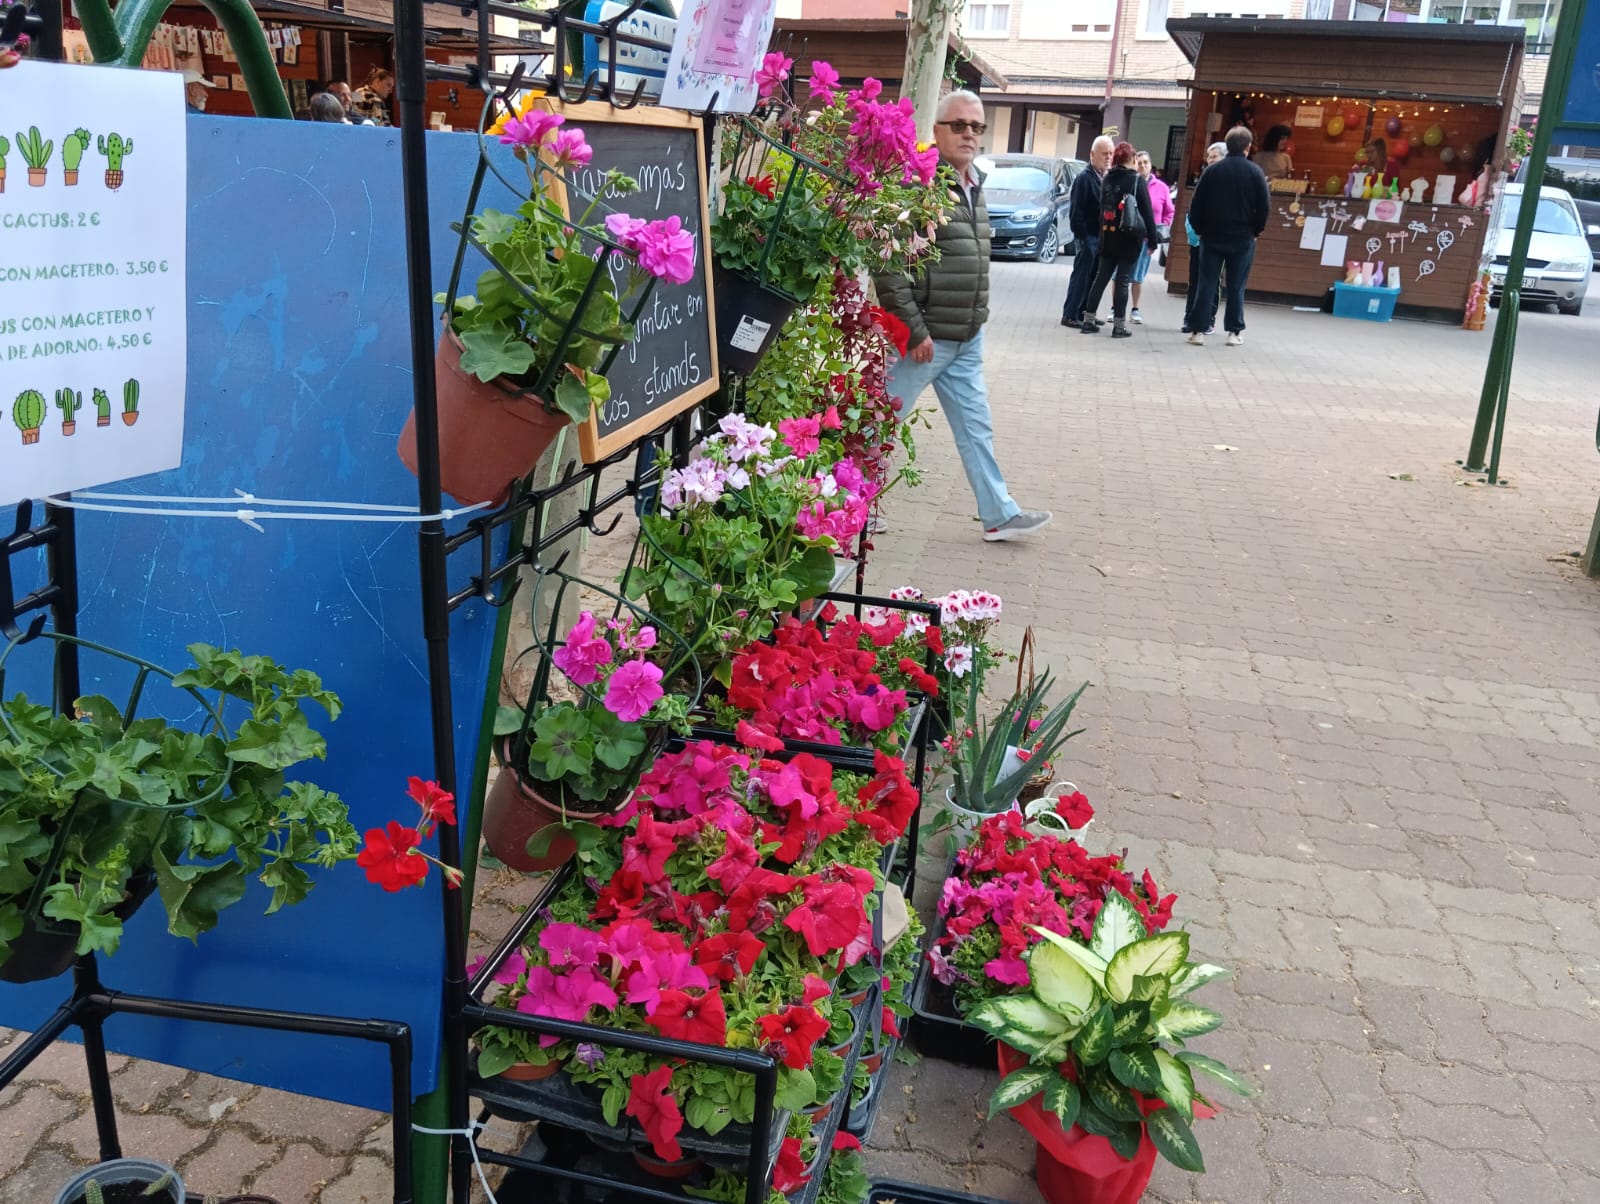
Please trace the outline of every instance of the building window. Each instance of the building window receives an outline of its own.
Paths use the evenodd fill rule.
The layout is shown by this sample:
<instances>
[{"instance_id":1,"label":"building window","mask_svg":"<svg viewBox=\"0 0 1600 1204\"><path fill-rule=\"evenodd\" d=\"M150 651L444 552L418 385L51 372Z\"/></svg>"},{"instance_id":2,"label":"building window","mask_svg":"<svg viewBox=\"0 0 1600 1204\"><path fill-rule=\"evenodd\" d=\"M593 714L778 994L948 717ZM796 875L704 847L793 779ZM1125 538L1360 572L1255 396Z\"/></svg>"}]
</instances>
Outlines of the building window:
<instances>
[{"instance_id":1,"label":"building window","mask_svg":"<svg viewBox=\"0 0 1600 1204\"><path fill-rule=\"evenodd\" d=\"M1022 0L1019 36L1022 40L1061 40L1086 39L1109 40L1115 19L1118 0ZM1164 8L1169 0L1158 0ZM966 8L970 12L973 6L970 0Z\"/></svg>"},{"instance_id":2,"label":"building window","mask_svg":"<svg viewBox=\"0 0 1600 1204\"><path fill-rule=\"evenodd\" d=\"M1005 38L1009 34L1011 2L982 1L967 4L962 15L962 32L965 37Z\"/></svg>"},{"instance_id":3,"label":"building window","mask_svg":"<svg viewBox=\"0 0 1600 1204\"><path fill-rule=\"evenodd\" d=\"M1166 23L1170 14L1171 0L1144 0L1144 15L1140 27L1142 36L1166 37Z\"/></svg>"}]
</instances>

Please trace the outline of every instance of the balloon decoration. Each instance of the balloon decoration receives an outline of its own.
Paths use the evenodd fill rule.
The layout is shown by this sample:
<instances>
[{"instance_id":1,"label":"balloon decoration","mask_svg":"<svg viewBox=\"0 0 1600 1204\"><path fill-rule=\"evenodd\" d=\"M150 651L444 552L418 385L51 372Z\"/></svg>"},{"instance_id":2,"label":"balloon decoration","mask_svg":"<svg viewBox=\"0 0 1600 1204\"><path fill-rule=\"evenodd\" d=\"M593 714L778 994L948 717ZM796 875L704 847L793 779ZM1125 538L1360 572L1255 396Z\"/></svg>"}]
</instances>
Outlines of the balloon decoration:
<instances>
[{"instance_id":1,"label":"balloon decoration","mask_svg":"<svg viewBox=\"0 0 1600 1204\"><path fill-rule=\"evenodd\" d=\"M1453 148L1445 147L1440 150L1439 154L1440 162L1447 165L1452 163L1456 160L1457 154Z\"/></svg>"},{"instance_id":2,"label":"balloon decoration","mask_svg":"<svg viewBox=\"0 0 1600 1204\"><path fill-rule=\"evenodd\" d=\"M1412 149L1408 138L1399 137L1390 146L1391 153L1396 160L1403 162L1408 159Z\"/></svg>"},{"instance_id":3,"label":"balloon decoration","mask_svg":"<svg viewBox=\"0 0 1600 1204\"><path fill-rule=\"evenodd\" d=\"M1344 132L1347 125L1343 116L1335 116L1326 123L1325 131L1328 137L1333 138L1339 138Z\"/></svg>"},{"instance_id":4,"label":"balloon decoration","mask_svg":"<svg viewBox=\"0 0 1600 1204\"><path fill-rule=\"evenodd\" d=\"M1397 116L1390 116L1385 123L1385 128L1388 135L1392 137L1400 134L1402 127L1401 119Z\"/></svg>"},{"instance_id":5,"label":"balloon decoration","mask_svg":"<svg viewBox=\"0 0 1600 1204\"><path fill-rule=\"evenodd\" d=\"M1431 148L1440 146L1444 140L1444 131L1441 125L1434 124L1424 132L1423 139L1425 145Z\"/></svg>"},{"instance_id":6,"label":"balloon decoration","mask_svg":"<svg viewBox=\"0 0 1600 1204\"><path fill-rule=\"evenodd\" d=\"M1344 190L1346 182L1343 178L1334 175L1330 175L1326 181L1324 191L1326 195L1341 195Z\"/></svg>"}]
</instances>

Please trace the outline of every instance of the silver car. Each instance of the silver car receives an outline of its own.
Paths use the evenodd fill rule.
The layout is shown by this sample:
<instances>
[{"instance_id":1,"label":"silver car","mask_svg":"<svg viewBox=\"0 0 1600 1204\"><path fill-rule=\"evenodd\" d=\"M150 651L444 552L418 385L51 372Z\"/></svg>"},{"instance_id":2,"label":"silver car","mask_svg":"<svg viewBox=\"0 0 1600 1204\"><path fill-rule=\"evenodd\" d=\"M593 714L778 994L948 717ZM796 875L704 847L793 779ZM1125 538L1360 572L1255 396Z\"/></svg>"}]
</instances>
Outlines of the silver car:
<instances>
[{"instance_id":1,"label":"silver car","mask_svg":"<svg viewBox=\"0 0 1600 1204\"><path fill-rule=\"evenodd\" d=\"M1522 300L1555 304L1562 314L1577 315L1582 309L1593 264L1593 253L1585 235L1585 229L1573 200L1565 190L1546 186L1539 188L1532 239L1529 248L1520 295ZM1493 287L1492 300L1498 301L1503 288L1524 191L1522 184L1507 184L1499 210L1500 221L1491 273Z\"/></svg>"}]
</instances>

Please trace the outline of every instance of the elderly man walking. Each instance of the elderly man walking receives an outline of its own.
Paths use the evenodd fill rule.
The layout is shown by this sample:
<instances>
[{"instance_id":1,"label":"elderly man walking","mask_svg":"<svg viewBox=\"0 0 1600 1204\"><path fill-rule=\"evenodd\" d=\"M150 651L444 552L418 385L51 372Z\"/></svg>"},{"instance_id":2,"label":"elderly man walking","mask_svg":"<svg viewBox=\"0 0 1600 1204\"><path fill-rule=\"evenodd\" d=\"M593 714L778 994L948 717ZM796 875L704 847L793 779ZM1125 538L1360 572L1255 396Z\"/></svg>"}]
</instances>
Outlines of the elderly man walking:
<instances>
[{"instance_id":1,"label":"elderly man walking","mask_svg":"<svg viewBox=\"0 0 1600 1204\"><path fill-rule=\"evenodd\" d=\"M985 126L982 102L971 92L957 89L942 97L935 115L934 132L941 159L955 171L948 221L937 232L940 257L915 280L900 274L879 274L874 280L882 307L903 321L910 330L907 353L891 371L886 390L911 405L931 383L949 425L977 503L985 541L1007 541L1036 532L1051 522L1051 512L1022 510L1011 498L994 453L992 422L983 369L983 327L988 318L989 222L982 190L982 177L973 164Z\"/></svg>"},{"instance_id":2,"label":"elderly man walking","mask_svg":"<svg viewBox=\"0 0 1600 1204\"><path fill-rule=\"evenodd\" d=\"M1086 300L1097 270L1101 227L1100 190L1102 180L1111 163L1115 143L1113 139L1101 135L1091 145L1089 168L1080 173L1073 183L1069 199L1069 224L1075 240L1073 265L1061 321L1062 326L1080 327Z\"/></svg>"},{"instance_id":3,"label":"elderly man walking","mask_svg":"<svg viewBox=\"0 0 1600 1204\"><path fill-rule=\"evenodd\" d=\"M1214 318L1220 279L1226 269L1226 303L1224 319L1228 347L1242 346L1244 339L1244 297L1256 240L1265 228L1272 205L1265 173L1247 157L1254 138L1248 127L1236 126L1225 135L1226 157L1202 171L1191 198L1188 218L1200 241L1199 292L1187 342L1200 347Z\"/></svg>"}]
</instances>

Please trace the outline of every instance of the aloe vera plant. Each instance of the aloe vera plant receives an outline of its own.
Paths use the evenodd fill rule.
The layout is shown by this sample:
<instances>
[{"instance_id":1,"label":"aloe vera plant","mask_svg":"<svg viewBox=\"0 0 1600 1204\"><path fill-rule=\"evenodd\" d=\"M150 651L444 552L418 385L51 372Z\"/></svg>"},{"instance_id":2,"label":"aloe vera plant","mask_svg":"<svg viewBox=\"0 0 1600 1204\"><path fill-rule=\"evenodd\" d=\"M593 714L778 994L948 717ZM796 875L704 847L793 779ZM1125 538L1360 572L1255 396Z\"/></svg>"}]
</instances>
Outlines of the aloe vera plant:
<instances>
[{"instance_id":1,"label":"aloe vera plant","mask_svg":"<svg viewBox=\"0 0 1600 1204\"><path fill-rule=\"evenodd\" d=\"M28 167L30 185L39 186L44 183L47 170L47 165L54 148L54 141L43 139L36 125L30 127L26 134L19 131L17 135L17 147Z\"/></svg>"},{"instance_id":2,"label":"aloe vera plant","mask_svg":"<svg viewBox=\"0 0 1600 1204\"><path fill-rule=\"evenodd\" d=\"M1220 1028L1224 1018L1216 1011L1187 1001L1193 990L1230 973L1219 966L1189 962L1189 933L1169 930L1149 937L1137 910L1119 894L1107 894L1088 945L1037 927L1044 940L1028 953L1029 987L1025 992L987 1000L968 1014L968 1020L1027 1057L1026 1064L1006 1075L992 1096L990 1112L1020 1106L1042 1095L1042 1107L1069 1129L1075 1124L1090 1134L1104 1136L1123 1158L1133 1158L1145 1133L1164 1157L1187 1171L1204 1171L1204 1161L1190 1125L1196 1101L1206 1102L1193 1077L1199 1070L1240 1095L1256 1094L1252 1084L1219 1061L1183 1048L1188 1040ZM1165 1105L1147 1113L1140 1102L1155 1099Z\"/></svg>"}]
</instances>

